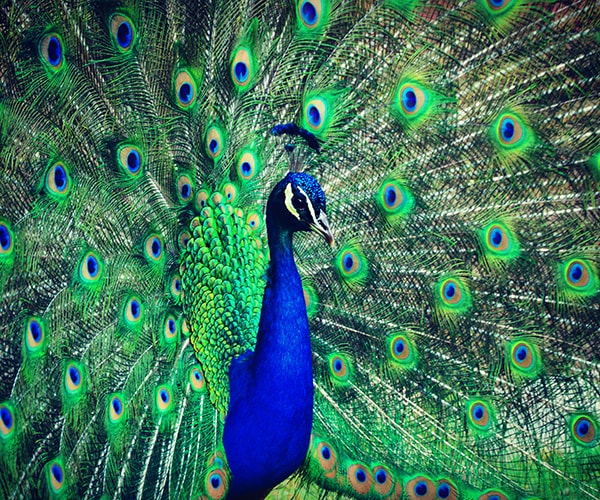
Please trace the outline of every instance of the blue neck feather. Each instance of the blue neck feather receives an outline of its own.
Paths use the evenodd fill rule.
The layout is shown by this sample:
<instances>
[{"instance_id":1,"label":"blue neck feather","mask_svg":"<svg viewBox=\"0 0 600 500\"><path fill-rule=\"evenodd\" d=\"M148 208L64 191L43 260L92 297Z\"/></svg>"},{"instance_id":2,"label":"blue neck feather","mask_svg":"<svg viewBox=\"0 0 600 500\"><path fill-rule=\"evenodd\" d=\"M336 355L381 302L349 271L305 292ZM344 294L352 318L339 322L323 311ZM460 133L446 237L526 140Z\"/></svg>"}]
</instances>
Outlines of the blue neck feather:
<instances>
[{"instance_id":1,"label":"blue neck feather","mask_svg":"<svg viewBox=\"0 0 600 500\"><path fill-rule=\"evenodd\" d=\"M267 206L267 225L271 258L263 300L255 353L248 353L232 362L230 370L230 402L224 430L224 447L232 475L228 498L262 498L273 487L285 479L301 465L308 449L312 424L313 387L312 382L312 358L309 329L301 281L294 260L292 248L292 232L283 228Z\"/></svg>"}]
</instances>

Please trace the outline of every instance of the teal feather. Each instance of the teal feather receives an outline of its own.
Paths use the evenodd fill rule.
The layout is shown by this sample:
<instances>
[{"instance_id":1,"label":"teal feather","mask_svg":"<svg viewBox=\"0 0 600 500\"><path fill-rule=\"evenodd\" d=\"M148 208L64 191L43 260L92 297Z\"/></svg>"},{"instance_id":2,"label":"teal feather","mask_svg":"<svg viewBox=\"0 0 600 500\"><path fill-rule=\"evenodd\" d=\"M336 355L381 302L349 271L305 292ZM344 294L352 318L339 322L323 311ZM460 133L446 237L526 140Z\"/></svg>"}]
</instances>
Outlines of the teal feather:
<instances>
[{"instance_id":1,"label":"teal feather","mask_svg":"<svg viewBox=\"0 0 600 500\"><path fill-rule=\"evenodd\" d=\"M268 247L266 199L288 170L309 172L323 188L335 241L333 250L314 235L296 234L293 245L310 329L314 399L311 436L304 463L252 495L273 498L600 498L600 193L600 66L599 9L594 1L488 0L423 2L416 0L330 0L161 2L34 2L26 0L0 6L0 498L79 497L222 498L241 491L228 465L234 454L223 445L230 393L245 393L230 381L253 360L261 320L285 313L283 305L263 312L263 292L270 281L287 278L269 270L268 261L281 247ZM278 124L294 124L303 131L277 138L270 131ZM273 429L255 428L268 444ZM287 216L301 210L288 198ZM275 390L263 399L277 409ZM281 445L264 446L278 458ZM305 316L295 309L289 323ZM257 475L272 463L256 464Z\"/></svg>"}]
</instances>

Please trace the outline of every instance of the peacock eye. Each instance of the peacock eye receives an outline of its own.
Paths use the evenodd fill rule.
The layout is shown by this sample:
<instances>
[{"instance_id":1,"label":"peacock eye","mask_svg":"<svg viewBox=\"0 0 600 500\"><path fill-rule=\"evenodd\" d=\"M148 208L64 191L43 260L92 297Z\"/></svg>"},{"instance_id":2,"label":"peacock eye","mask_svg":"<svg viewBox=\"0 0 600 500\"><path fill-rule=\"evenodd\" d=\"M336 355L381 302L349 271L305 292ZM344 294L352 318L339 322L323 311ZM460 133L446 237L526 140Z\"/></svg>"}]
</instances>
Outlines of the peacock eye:
<instances>
[{"instance_id":1,"label":"peacock eye","mask_svg":"<svg viewBox=\"0 0 600 500\"><path fill-rule=\"evenodd\" d=\"M295 208L299 210L305 209L307 205L306 200L304 197L297 196L293 196L292 202Z\"/></svg>"}]
</instances>

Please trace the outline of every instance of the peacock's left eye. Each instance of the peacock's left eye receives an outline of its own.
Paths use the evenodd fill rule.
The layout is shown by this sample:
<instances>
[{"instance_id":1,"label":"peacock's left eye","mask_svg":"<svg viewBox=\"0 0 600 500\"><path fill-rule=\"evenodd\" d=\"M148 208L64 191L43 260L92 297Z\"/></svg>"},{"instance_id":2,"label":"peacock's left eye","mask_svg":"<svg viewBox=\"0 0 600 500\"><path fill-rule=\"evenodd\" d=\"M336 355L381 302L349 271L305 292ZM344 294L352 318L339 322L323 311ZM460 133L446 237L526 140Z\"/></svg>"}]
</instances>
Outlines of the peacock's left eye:
<instances>
[{"instance_id":1,"label":"peacock's left eye","mask_svg":"<svg viewBox=\"0 0 600 500\"><path fill-rule=\"evenodd\" d=\"M306 200L304 197L297 196L293 196L292 202L295 208L301 210L301 209L305 209L307 205Z\"/></svg>"}]
</instances>

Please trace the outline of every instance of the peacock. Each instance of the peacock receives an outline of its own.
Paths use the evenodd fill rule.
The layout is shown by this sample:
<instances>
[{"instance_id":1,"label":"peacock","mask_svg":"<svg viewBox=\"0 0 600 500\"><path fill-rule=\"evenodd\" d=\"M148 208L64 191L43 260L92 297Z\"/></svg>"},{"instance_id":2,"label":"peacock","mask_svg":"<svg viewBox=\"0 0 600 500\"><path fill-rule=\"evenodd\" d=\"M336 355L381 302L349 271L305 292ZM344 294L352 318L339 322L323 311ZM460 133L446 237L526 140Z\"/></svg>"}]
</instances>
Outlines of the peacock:
<instances>
[{"instance_id":1,"label":"peacock","mask_svg":"<svg viewBox=\"0 0 600 500\"><path fill-rule=\"evenodd\" d=\"M1 2L0 24L0 498L397 499L592 499L600 497L600 9L595 0L220 0L164 2L153 0L18 0Z\"/></svg>"}]
</instances>

